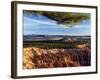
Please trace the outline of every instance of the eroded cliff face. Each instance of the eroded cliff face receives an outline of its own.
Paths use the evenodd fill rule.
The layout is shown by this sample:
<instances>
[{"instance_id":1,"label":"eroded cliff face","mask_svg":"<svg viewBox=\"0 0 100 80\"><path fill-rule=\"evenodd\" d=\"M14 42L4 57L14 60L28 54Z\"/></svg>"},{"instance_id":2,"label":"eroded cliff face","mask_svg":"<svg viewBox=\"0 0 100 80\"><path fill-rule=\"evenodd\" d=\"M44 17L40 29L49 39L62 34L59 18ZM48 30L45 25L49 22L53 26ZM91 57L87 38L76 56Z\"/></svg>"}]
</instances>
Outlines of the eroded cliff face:
<instances>
[{"instance_id":1,"label":"eroded cliff face","mask_svg":"<svg viewBox=\"0 0 100 80\"><path fill-rule=\"evenodd\" d=\"M86 66L90 66L91 64L90 65L91 59L91 51L89 46L84 46L84 47L72 49L55 49L57 48L53 49L43 49L34 47L26 48L23 49L23 69L28 69L43 68L48 68L63 67L71 67Z\"/></svg>"}]
</instances>

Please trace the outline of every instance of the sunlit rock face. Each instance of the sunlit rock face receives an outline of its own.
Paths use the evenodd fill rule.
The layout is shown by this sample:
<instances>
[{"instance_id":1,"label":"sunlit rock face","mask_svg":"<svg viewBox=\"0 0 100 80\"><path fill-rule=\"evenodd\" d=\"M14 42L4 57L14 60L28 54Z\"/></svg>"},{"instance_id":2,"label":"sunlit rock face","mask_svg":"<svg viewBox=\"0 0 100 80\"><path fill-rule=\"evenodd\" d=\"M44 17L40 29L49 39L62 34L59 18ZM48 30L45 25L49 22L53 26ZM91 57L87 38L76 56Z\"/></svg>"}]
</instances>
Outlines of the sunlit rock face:
<instances>
[{"instance_id":1,"label":"sunlit rock face","mask_svg":"<svg viewBox=\"0 0 100 80\"><path fill-rule=\"evenodd\" d=\"M90 61L91 63L91 52L90 47L87 43L86 45L79 45L78 48L72 49L56 49L58 48L52 49L43 49L34 47L26 48L23 49L23 69L28 69L43 68L49 68L64 67L76 67L81 66L79 67L84 66L89 66L91 65Z\"/></svg>"}]
</instances>

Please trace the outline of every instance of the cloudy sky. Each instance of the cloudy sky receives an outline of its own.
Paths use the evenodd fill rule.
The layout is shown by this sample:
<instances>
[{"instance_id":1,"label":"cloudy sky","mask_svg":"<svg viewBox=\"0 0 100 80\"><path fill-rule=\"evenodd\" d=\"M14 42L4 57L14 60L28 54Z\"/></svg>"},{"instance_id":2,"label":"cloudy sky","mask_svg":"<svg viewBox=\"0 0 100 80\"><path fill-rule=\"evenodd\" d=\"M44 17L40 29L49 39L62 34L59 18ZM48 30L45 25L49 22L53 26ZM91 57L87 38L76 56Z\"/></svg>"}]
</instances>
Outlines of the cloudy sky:
<instances>
[{"instance_id":1,"label":"cloudy sky","mask_svg":"<svg viewBox=\"0 0 100 80\"><path fill-rule=\"evenodd\" d=\"M90 35L91 31L91 25L90 20L86 20L77 25L71 26L73 27L68 27L67 25L59 24L57 24L57 22L46 17L42 15L36 14L38 15L34 14L30 15L25 13L23 15L23 35L33 35L31 34L38 35Z\"/></svg>"}]
</instances>

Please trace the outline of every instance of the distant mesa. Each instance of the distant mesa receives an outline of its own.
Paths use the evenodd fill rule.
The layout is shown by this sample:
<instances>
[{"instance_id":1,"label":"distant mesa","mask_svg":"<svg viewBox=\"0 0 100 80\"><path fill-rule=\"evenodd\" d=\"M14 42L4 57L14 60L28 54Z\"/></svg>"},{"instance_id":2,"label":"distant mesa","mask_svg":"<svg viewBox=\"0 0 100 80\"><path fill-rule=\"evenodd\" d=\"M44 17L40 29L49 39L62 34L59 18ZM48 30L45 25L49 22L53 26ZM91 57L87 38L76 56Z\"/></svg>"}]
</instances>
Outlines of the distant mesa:
<instances>
[{"instance_id":1,"label":"distant mesa","mask_svg":"<svg viewBox=\"0 0 100 80\"><path fill-rule=\"evenodd\" d=\"M59 35L24 35L23 37L23 41L58 41L67 42L71 42L83 40L90 40L90 36L73 36Z\"/></svg>"}]
</instances>

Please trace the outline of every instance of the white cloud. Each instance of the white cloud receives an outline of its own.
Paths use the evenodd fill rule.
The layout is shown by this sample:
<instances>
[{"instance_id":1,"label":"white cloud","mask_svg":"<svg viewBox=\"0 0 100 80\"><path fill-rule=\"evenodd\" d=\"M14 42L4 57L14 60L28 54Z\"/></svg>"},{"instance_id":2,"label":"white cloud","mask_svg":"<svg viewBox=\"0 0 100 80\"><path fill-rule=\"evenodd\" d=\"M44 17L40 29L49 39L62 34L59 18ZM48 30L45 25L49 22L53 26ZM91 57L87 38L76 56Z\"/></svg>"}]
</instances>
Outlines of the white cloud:
<instances>
[{"instance_id":1,"label":"white cloud","mask_svg":"<svg viewBox=\"0 0 100 80\"><path fill-rule=\"evenodd\" d=\"M48 21L44 20L33 19L35 18L32 19L27 17L24 17L24 22L25 20L24 25L34 25L38 24L51 25L57 25L56 21L50 21L46 20Z\"/></svg>"}]
</instances>

